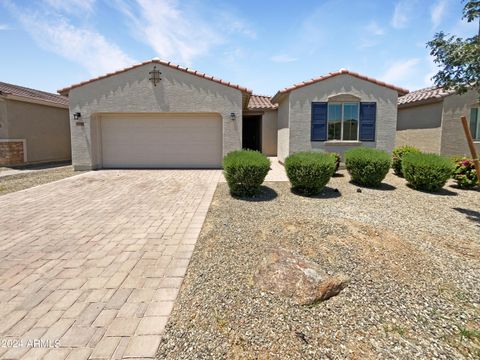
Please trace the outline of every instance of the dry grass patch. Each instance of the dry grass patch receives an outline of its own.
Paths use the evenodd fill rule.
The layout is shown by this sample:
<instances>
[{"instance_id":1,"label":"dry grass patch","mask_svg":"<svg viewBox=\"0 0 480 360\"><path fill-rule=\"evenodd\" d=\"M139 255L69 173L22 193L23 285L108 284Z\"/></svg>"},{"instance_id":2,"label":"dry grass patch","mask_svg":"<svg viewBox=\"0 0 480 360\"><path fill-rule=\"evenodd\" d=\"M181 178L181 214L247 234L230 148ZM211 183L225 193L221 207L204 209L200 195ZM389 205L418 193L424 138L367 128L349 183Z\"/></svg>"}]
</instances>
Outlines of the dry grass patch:
<instances>
[{"instance_id":1,"label":"dry grass patch","mask_svg":"<svg viewBox=\"0 0 480 360\"><path fill-rule=\"evenodd\" d=\"M72 166L63 166L61 167L51 168L43 170L37 170L21 174L16 174L3 177L0 177L0 195L18 191L33 187L39 185L59 180L65 178L80 174L82 172L74 171Z\"/></svg>"}]
</instances>

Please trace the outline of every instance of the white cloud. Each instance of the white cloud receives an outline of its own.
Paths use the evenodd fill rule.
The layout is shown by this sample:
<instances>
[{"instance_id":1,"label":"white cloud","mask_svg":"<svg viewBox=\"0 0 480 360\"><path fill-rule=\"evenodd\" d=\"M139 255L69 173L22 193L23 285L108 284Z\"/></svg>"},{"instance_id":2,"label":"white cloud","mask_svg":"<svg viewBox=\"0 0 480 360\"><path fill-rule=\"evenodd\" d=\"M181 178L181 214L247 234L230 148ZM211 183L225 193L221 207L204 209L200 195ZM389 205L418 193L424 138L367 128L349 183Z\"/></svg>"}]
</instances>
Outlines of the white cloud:
<instances>
[{"instance_id":1,"label":"white cloud","mask_svg":"<svg viewBox=\"0 0 480 360\"><path fill-rule=\"evenodd\" d=\"M441 23L443 19L446 14L447 6L447 0L439 0L432 6L431 11L431 17L432 25L434 29L438 27Z\"/></svg>"},{"instance_id":2,"label":"white cloud","mask_svg":"<svg viewBox=\"0 0 480 360\"><path fill-rule=\"evenodd\" d=\"M271 61L279 63L288 63L297 61L298 59L294 57L290 56L286 54L277 54L279 55L275 55L270 58Z\"/></svg>"},{"instance_id":3,"label":"white cloud","mask_svg":"<svg viewBox=\"0 0 480 360\"><path fill-rule=\"evenodd\" d=\"M21 14L19 17L22 24L26 31L28 31L37 44L44 49L57 54L73 62L77 63L89 71L91 75L99 75L111 71L120 69L135 62L117 46L98 33L91 29L75 27L66 20L62 18L52 20L48 20L40 16Z\"/></svg>"},{"instance_id":4,"label":"white cloud","mask_svg":"<svg viewBox=\"0 0 480 360\"><path fill-rule=\"evenodd\" d=\"M393 27L398 29L407 27L407 26L410 21L411 14L413 10L413 1L409 0L400 0L395 4L394 12L392 17L391 24Z\"/></svg>"},{"instance_id":5,"label":"white cloud","mask_svg":"<svg viewBox=\"0 0 480 360\"><path fill-rule=\"evenodd\" d=\"M377 24L377 22L373 21L371 21L365 28L365 29L369 34L379 36L383 35L385 33L384 29Z\"/></svg>"},{"instance_id":6,"label":"white cloud","mask_svg":"<svg viewBox=\"0 0 480 360\"><path fill-rule=\"evenodd\" d=\"M95 0L44 0L45 3L56 10L64 12L71 14L83 15L85 13L92 13L94 8Z\"/></svg>"},{"instance_id":7,"label":"white cloud","mask_svg":"<svg viewBox=\"0 0 480 360\"><path fill-rule=\"evenodd\" d=\"M10 29L9 25L5 24L0 24L0 31L5 30L6 30Z\"/></svg>"},{"instance_id":8,"label":"white cloud","mask_svg":"<svg viewBox=\"0 0 480 360\"><path fill-rule=\"evenodd\" d=\"M392 63L381 76L380 79L387 82L394 83L405 83L406 79L410 79L412 73L420 62L420 58L412 58L405 60L400 60Z\"/></svg>"},{"instance_id":9,"label":"white cloud","mask_svg":"<svg viewBox=\"0 0 480 360\"><path fill-rule=\"evenodd\" d=\"M377 22L372 20L371 22L362 29L362 35L358 43L358 47L361 49L375 46L379 44L380 37L384 35L386 31L382 27L377 24Z\"/></svg>"},{"instance_id":10,"label":"white cloud","mask_svg":"<svg viewBox=\"0 0 480 360\"><path fill-rule=\"evenodd\" d=\"M236 15L227 11L223 11L216 14L215 15L216 20L215 23L220 25L222 32L229 33L237 33L245 36L252 39L256 39L257 35L255 29L248 23L243 19Z\"/></svg>"},{"instance_id":11,"label":"white cloud","mask_svg":"<svg viewBox=\"0 0 480 360\"><path fill-rule=\"evenodd\" d=\"M201 11L178 0L137 0L133 3L122 0L116 0L116 8L123 12L129 19L136 37L147 44L162 58L189 65L198 57L206 55L213 47L226 42L226 38L233 33L241 34L250 38L255 38L256 34L252 27L239 17L225 11L209 9L210 13L202 17ZM215 17L216 21L209 21Z\"/></svg>"}]
</instances>

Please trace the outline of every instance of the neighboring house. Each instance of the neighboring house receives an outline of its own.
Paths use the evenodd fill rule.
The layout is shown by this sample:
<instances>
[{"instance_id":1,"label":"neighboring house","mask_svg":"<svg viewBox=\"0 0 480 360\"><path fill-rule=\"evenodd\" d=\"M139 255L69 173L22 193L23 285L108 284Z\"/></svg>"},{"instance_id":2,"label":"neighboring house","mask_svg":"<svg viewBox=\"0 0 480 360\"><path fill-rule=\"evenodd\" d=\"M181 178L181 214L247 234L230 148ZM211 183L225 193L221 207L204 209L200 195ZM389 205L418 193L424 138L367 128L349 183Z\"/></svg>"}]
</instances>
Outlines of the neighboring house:
<instances>
[{"instance_id":1,"label":"neighboring house","mask_svg":"<svg viewBox=\"0 0 480 360\"><path fill-rule=\"evenodd\" d=\"M278 103L278 157L281 162L290 154L301 151L315 150L341 153L355 146L366 146L391 151L394 145L397 116L397 103L398 95L405 95L409 91L347 70L342 69L335 72L291 86L280 91L271 99L272 103Z\"/></svg>"},{"instance_id":2,"label":"neighboring house","mask_svg":"<svg viewBox=\"0 0 480 360\"><path fill-rule=\"evenodd\" d=\"M480 151L480 111L479 94L471 90L461 96L452 91L448 91L435 87L430 87L412 92L399 98L398 105L398 115L396 139L396 146L407 145L413 145L423 151L446 155L469 155L469 151L462 125L460 121L461 116L467 116L472 134L477 147Z\"/></svg>"},{"instance_id":3,"label":"neighboring house","mask_svg":"<svg viewBox=\"0 0 480 360\"><path fill-rule=\"evenodd\" d=\"M63 96L6 83L0 82L0 165L17 165L29 163L68 161L71 157L68 99Z\"/></svg>"},{"instance_id":4,"label":"neighboring house","mask_svg":"<svg viewBox=\"0 0 480 360\"><path fill-rule=\"evenodd\" d=\"M254 95L247 89L196 71L155 59L59 90L61 94L69 97L72 141L72 161L75 169L122 168L151 168L155 167L178 168L219 168L224 155L233 150L244 148L258 150L269 156L278 155L281 161L292 152L314 149L341 152L351 147L363 145L391 151L394 143L397 112L397 96L408 91L361 75L344 70L282 90L272 100L269 96Z\"/></svg>"}]
</instances>

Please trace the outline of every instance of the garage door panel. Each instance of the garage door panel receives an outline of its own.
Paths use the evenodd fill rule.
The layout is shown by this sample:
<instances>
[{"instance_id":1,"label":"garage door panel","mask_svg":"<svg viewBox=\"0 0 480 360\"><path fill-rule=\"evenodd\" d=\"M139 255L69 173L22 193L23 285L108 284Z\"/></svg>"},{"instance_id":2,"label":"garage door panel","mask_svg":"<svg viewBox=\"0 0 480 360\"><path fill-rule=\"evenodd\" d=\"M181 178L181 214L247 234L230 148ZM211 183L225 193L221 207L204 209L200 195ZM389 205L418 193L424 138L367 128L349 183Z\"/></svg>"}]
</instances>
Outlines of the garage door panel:
<instances>
[{"instance_id":1,"label":"garage door panel","mask_svg":"<svg viewBox=\"0 0 480 360\"><path fill-rule=\"evenodd\" d=\"M156 116L146 116L136 115L115 117L111 116L102 118L101 122L102 132L102 147L103 167L133 168L138 167L173 167L177 168L186 167L220 167L222 158L222 120L218 115L191 114L182 116L176 115L163 114Z\"/></svg>"}]
</instances>

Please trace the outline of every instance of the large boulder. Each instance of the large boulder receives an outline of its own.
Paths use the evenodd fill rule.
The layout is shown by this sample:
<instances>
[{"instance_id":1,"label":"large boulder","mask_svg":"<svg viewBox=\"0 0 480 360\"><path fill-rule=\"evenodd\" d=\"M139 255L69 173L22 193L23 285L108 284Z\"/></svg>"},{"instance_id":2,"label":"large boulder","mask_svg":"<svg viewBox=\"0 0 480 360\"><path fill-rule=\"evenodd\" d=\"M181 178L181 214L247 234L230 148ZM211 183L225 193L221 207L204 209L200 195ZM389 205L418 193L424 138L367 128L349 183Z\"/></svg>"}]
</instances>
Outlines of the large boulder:
<instances>
[{"instance_id":1,"label":"large boulder","mask_svg":"<svg viewBox=\"0 0 480 360\"><path fill-rule=\"evenodd\" d=\"M254 282L257 287L264 291L270 292L291 298L298 304L305 305L326 300L336 295L346 287L348 283L348 278L340 274L334 276L330 276L317 264L289 251L282 249L272 249L267 256L264 257L260 266L254 276Z\"/></svg>"}]
</instances>

